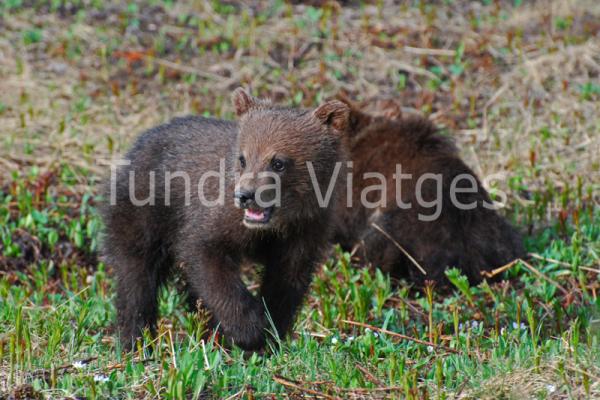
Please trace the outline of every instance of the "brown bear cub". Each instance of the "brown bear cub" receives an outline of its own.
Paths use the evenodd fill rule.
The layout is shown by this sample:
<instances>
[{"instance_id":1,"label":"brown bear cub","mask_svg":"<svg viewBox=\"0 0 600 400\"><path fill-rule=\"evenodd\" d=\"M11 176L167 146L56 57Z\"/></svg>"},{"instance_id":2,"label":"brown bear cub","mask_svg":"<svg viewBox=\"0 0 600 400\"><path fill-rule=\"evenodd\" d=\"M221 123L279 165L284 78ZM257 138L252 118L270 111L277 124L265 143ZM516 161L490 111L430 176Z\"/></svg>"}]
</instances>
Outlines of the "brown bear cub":
<instances>
[{"instance_id":1,"label":"brown bear cub","mask_svg":"<svg viewBox=\"0 0 600 400\"><path fill-rule=\"evenodd\" d=\"M270 327L269 315L280 336L288 332L311 281L313 270L322 260L332 232L334 201L321 208L315 189L326 191L337 163L346 160L341 134L346 128L349 110L345 104L335 100L327 102L313 110L300 110L273 106L239 89L234 92L233 101L240 123L197 117L177 118L142 134L126 156L127 165L118 169L107 188L110 201L103 209L105 225L105 252L116 273L118 326L123 343L127 349L146 327L154 330L157 318L157 298L159 288L176 267L181 269L191 296L199 299L210 311L218 327L228 340L246 350L256 350L264 347ZM258 299L248 291L240 276L240 264L247 262L261 264L264 270ZM336 184L330 192L334 199L340 184Z\"/></svg>"},{"instance_id":2,"label":"brown bear cub","mask_svg":"<svg viewBox=\"0 0 600 400\"><path fill-rule=\"evenodd\" d=\"M397 277L407 277L412 282L421 283L425 280L445 281L444 270L448 267L459 267L472 283L482 280L482 272L504 265L524 254L520 234L494 210L489 195L473 172L460 158L452 141L439 133L434 125L425 118L415 116L401 117L400 107L366 103L357 108L345 100L351 108L348 135L349 157L352 161L352 193L349 199L340 200L353 202L354 207L339 207L339 220L334 239L348 250L357 245L358 253L375 266ZM378 173L386 178L384 191L380 178L369 174Z\"/></svg>"}]
</instances>

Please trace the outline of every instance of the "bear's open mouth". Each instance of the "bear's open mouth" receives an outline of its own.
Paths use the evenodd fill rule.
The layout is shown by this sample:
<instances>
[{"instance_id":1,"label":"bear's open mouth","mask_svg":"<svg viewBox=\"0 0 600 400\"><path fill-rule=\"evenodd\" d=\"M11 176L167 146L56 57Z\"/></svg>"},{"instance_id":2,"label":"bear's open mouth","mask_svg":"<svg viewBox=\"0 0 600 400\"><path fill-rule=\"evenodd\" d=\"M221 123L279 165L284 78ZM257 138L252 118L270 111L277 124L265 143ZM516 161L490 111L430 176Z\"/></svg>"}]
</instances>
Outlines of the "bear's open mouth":
<instances>
[{"instance_id":1,"label":"bear's open mouth","mask_svg":"<svg viewBox=\"0 0 600 400\"><path fill-rule=\"evenodd\" d=\"M272 215L273 207L266 208L251 208L245 209L244 214L244 222L248 224L259 225L268 223Z\"/></svg>"}]
</instances>

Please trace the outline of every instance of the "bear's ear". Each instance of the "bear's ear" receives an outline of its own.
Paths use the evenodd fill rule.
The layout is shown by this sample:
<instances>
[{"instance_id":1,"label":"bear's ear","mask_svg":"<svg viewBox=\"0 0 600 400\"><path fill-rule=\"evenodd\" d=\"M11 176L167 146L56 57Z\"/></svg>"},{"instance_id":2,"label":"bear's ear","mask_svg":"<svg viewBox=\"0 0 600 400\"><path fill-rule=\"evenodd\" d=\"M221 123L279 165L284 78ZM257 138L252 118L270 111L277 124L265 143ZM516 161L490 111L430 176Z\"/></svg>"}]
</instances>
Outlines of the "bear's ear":
<instances>
[{"instance_id":1,"label":"bear's ear","mask_svg":"<svg viewBox=\"0 0 600 400\"><path fill-rule=\"evenodd\" d=\"M401 105L397 100L393 99L382 99L378 105L379 108L381 108L382 115L386 118L391 119L400 119L402 116L402 109Z\"/></svg>"},{"instance_id":2,"label":"bear's ear","mask_svg":"<svg viewBox=\"0 0 600 400\"><path fill-rule=\"evenodd\" d=\"M349 115L348 120L347 131L350 137L359 131L364 127L370 124L373 118L371 115L363 111L360 105L356 104L351 100L343 93L338 93L335 98L348 106L349 110Z\"/></svg>"},{"instance_id":3,"label":"bear's ear","mask_svg":"<svg viewBox=\"0 0 600 400\"><path fill-rule=\"evenodd\" d=\"M237 117L242 115L259 103L259 100L252 96L245 90L240 87L233 92L232 97L232 102L235 108L236 113Z\"/></svg>"},{"instance_id":4,"label":"bear's ear","mask_svg":"<svg viewBox=\"0 0 600 400\"><path fill-rule=\"evenodd\" d=\"M348 125L350 110L347 104L337 100L331 100L322 104L313 111L313 116L323 124L331 127L338 131L344 131Z\"/></svg>"}]
</instances>

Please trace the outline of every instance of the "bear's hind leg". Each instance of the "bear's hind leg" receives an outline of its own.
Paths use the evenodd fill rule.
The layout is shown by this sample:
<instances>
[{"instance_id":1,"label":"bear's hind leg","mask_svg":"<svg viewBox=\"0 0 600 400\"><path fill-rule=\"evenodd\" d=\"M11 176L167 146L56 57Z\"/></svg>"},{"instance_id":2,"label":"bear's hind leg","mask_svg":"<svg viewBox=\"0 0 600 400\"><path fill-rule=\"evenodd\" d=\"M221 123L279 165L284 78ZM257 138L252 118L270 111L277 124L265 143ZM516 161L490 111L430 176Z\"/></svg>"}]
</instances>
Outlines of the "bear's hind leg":
<instances>
[{"instance_id":1,"label":"bear's hind leg","mask_svg":"<svg viewBox=\"0 0 600 400\"><path fill-rule=\"evenodd\" d=\"M158 291L162 281L159 267L161 262L149 256L133 256L129 255L120 257L114 264L117 280L116 309L117 307L119 336L123 345L126 350L131 350L137 338L141 337L144 329L148 327L151 331L155 329L158 311Z\"/></svg>"}]
</instances>

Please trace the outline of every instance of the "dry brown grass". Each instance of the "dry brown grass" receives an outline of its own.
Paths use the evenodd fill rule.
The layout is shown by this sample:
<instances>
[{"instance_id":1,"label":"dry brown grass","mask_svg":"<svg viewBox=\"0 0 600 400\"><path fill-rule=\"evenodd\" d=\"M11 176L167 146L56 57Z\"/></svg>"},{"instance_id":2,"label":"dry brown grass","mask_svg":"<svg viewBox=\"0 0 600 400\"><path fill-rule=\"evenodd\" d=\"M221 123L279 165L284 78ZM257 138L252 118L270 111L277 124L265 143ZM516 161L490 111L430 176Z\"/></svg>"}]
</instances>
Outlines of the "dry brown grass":
<instances>
[{"instance_id":1,"label":"dry brown grass","mask_svg":"<svg viewBox=\"0 0 600 400\"><path fill-rule=\"evenodd\" d=\"M579 370L573 371L571 367L567 367L566 372L561 373L557 364L552 365L543 365L538 368L522 369L517 369L508 373L502 373L495 377L488 380L479 388L457 394L454 398L463 399L478 399L485 400L500 399L513 400L542 398L550 400L596 398L600 397L600 379L589 375L590 381L589 392L586 393L582 380L584 374L589 374L589 372ZM560 390L561 387L568 390Z\"/></svg>"},{"instance_id":2,"label":"dry brown grass","mask_svg":"<svg viewBox=\"0 0 600 400\"><path fill-rule=\"evenodd\" d=\"M551 184L557 188L575 187L579 178L598 195L600 140L599 97L582 99L580 86L600 79L600 3L593 0L547 1L530 2L516 9L501 2L490 6L463 1L448 6L412 8L392 4L342 7L333 3L323 9L331 15L301 29L296 21L307 20L306 6L285 7L262 25L250 16L268 8L266 2L242 7L243 12L227 17L203 2L178 3L171 9L140 8L140 29L119 29L126 7L111 1L104 13L89 11L85 17L27 10L5 17L0 26L0 102L7 109L1 114L0 175L6 183L12 170L21 171L34 164L44 169L63 163L89 168L96 176L104 171L96 160L123 152L136 134L177 114L208 111L217 116L230 116L229 92L238 85L250 86L259 93L285 102L301 91L303 105L313 104L317 96L332 96L342 90L359 99L384 93L399 96L408 111L426 112L441 125L450 127L467 161L482 175L522 176L527 190L542 190ZM458 44L464 43L465 72L457 77L449 73ZM199 51L199 46L210 46L225 37L231 43L229 52ZM23 33L35 27L42 29L42 42L24 45ZM190 14L205 21L204 30L192 29L177 17ZM151 56L158 31L164 32L166 51ZM446 81L433 91L429 82L436 76L431 69L436 66ZM513 191L509 203L528 201L529 193ZM401 69L407 76L407 88L397 92ZM80 47L81 55L69 56L69 47ZM189 84L183 77L195 71L196 81ZM86 109L77 110L77 103L89 98ZM558 20L570 21L570 27L560 30ZM189 40L182 50L176 50L176 41ZM323 37L314 34L319 26L329 34ZM498 186L507 191L506 179ZM545 139L540 132L551 132Z\"/></svg>"},{"instance_id":3,"label":"dry brown grass","mask_svg":"<svg viewBox=\"0 0 600 400\"><path fill-rule=\"evenodd\" d=\"M220 116L232 110L227 99L232 87L245 84L264 94L287 100L300 90L305 94L303 104L310 104L319 90L329 97L342 89L360 97L394 93L401 97L407 109L429 109L438 122L452 127L467 160L483 175L501 172L511 174L520 167L530 168L532 156L542 174L526 177L529 188L544 188L549 180L559 186L574 185L576 177L597 181L600 127L598 99L583 101L577 87L587 82L597 81L600 73L599 2L581 1L539 1L517 9L503 8L506 19L482 24L474 29L469 19L494 12L493 8L465 2L437 9L434 19L416 9L386 5L380 14L375 6L330 8L336 17L323 23L335 33L325 38L314 38L309 29L299 30L292 20L304 14L304 7L296 7L254 29L238 24L240 17L233 17L235 37L249 37L248 47L219 57L214 51L202 56L174 52L157 61L172 73L199 71L198 83L188 84L176 78L162 84L156 76L142 77L145 61L130 69L114 56L103 62L100 55L106 44L95 35L100 23L91 16L79 23L72 17L26 12L4 19L0 44L0 101L8 107L0 117L4 141L1 151L4 179L10 170L33 164L46 168L61 161L100 170L94 158L106 154L108 137L115 141L114 150L122 152L135 134L174 115L207 110ZM424 88L433 74L426 68L437 64L445 74L453 61L448 57L461 41L465 44L466 73L433 92ZM199 2L188 6L178 5L163 16L167 23L160 28L176 39L190 31L177 25L176 15L190 12L216 24L228 24L215 11ZM123 37L116 29L102 33L108 38L121 41L120 51L142 51L152 32L133 32ZM42 26L44 41L25 46L20 35L33 26ZM78 43L84 54L72 60L64 58L64 43ZM89 96L92 102L83 113L73 113L73 103L81 96ZM398 69L408 71L408 89L399 93L395 91L399 78ZM556 19L572 18L573 28L564 34L556 30ZM553 136L545 141L538 132L547 127ZM576 37L573 44L564 43L572 31ZM292 59L304 52L299 67ZM324 58L324 54L338 54L340 59ZM82 150L86 146L94 146L88 154ZM29 155L23 148L34 146ZM281 69L281 77L272 72Z\"/></svg>"}]
</instances>

